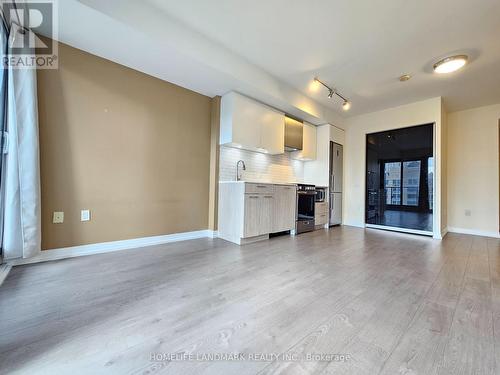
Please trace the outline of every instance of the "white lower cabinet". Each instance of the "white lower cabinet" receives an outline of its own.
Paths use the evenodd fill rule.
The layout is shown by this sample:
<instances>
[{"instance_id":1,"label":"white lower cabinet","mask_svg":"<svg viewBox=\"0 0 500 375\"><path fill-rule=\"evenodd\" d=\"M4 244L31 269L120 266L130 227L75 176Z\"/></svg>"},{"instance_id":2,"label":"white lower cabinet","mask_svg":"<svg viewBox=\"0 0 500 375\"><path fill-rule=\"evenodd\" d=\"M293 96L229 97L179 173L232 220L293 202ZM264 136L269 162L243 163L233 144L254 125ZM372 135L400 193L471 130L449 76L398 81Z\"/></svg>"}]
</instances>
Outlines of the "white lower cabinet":
<instances>
[{"instance_id":1,"label":"white lower cabinet","mask_svg":"<svg viewBox=\"0 0 500 375\"><path fill-rule=\"evenodd\" d=\"M329 209L328 202L316 202L315 205L315 225L318 226L323 226L327 224L329 220Z\"/></svg>"},{"instance_id":2,"label":"white lower cabinet","mask_svg":"<svg viewBox=\"0 0 500 375\"><path fill-rule=\"evenodd\" d=\"M260 223L259 227L261 234L268 234L272 232L272 220L274 199L274 195L264 195L260 209Z\"/></svg>"},{"instance_id":3,"label":"white lower cabinet","mask_svg":"<svg viewBox=\"0 0 500 375\"><path fill-rule=\"evenodd\" d=\"M251 237L258 236L262 234L260 230L260 214L263 198L259 195L245 194L244 201L244 210L243 233L243 237Z\"/></svg>"},{"instance_id":4,"label":"white lower cabinet","mask_svg":"<svg viewBox=\"0 0 500 375\"><path fill-rule=\"evenodd\" d=\"M272 232L274 233L295 229L296 213L296 186L284 186L276 185L275 188L273 210L273 225Z\"/></svg>"},{"instance_id":5,"label":"white lower cabinet","mask_svg":"<svg viewBox=\"0 0 500 375\"><path fill-rule=\"evenodd\" d=\"M268 238L269 233L293 230L295 226L296 187L292 185L257 184L237 182L226 182L219 185L219 208L218 233L219 237L238 244L247 243Z\"/></svg>"},{"instance_id":6,"label":"white lower cabinet","mask_svg":"<svg viewBox=\"0 0 500 375\"><path fill-rule=\"evenodd\" d=\"M326 213L317 213L315 216L315 225L318 226L323 226L327 224L328 222L328 214Z\"/></svg>"},{"instance_id":7,"label":"white lower cabinet","mask_svg":"<svg viewBox=\"0 0 500 375\"><path fill-rule=\"evenodd\" d=\"M272 194L245 194L244 203L244 221L243 238L253 237L267 234L272 232L272 223L273 203L274 199Z\"/></svg>"}]
</instances>

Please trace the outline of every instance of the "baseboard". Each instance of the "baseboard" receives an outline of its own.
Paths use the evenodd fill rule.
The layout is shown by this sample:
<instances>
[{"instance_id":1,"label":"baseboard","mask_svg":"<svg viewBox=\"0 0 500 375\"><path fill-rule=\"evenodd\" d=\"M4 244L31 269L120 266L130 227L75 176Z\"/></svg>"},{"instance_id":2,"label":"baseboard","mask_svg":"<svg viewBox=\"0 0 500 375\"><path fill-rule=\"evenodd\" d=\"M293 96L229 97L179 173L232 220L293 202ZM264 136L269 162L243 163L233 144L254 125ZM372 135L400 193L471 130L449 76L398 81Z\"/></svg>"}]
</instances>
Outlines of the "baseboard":
<instances>
[{"instance_id":1,"label":"baseboard","mask_svg":"<svg viewBox=\"0 0 500 375\"><path fill-rule=\"evenodd\" d=\"M12 266L63 259L67 258L125 250L149 246L159 245L169 243L202 238L217 238L217 232L210 230L200 230L198 231L186 232L166 235L138 238L85 245L62 248L41 251L37 256L30 258L19 258L7 260L8 264Z\"/></svg>"},{"instance_id":2,"label":"baseboard","mask_svg":"<svg viewBox=\"0 0 500 375\"><path fill-rule=\"evenodd\" d=\"M453 227L449 227L447 228L448 232L455 233L473 235L487 237L496 238L500 238L500 234L496 232L491 232L479 230L470 229Z\"/></svg>"},{"instance_id":3,"label":"baseboard","mask_svg":"<svg viewBox=\"0 0 500 375\"><path fill-rule=\"evenodd\" d=\"M214 230L207 230L207 234L208 233L207 237L212 238L218 238L218 231Z\"/></svg>"},{"instance_id":4,"label":"baseboard","mask_svg":"<svg viewBox=\"0 0 500 375\"><path fill-rule=\"evenodd\" d=\"M0 264L0 286L2 285L4 281L7 277L11 269L11 265L9 264L7 264L3 263L5 264Z\"/></svg>"},{"instance_id":5,"label":"baseboard","mask_svg":"<svg viewBox=\"0 0 500 375\"><path fill-rule=\"evenodd\" d=\"M352 222L346 222L341 225L354 227L361 228L366 228L366 224L362 223Z\"/></svg>"}]
</instances>

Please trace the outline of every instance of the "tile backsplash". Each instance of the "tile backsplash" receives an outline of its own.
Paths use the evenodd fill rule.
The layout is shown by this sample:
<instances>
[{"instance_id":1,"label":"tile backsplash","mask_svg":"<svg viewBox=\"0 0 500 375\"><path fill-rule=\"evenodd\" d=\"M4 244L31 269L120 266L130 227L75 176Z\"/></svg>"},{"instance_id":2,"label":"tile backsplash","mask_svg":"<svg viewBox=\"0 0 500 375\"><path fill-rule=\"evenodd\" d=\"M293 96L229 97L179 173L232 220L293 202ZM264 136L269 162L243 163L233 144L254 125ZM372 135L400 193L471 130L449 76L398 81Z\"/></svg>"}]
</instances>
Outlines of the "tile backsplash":
<instances>
[{"instance_id":1,"label":"tile backsplash","mask_svg":"<svg viewBox=\"0 0 500 375\"><path fill-rule=\"evenodd\" d=\"M291 159L288 153L277 155L271 155L234 148L221 146L220 150L219 173L219 181L232 181L236 180L236 165L239 160L243 160L246 166L246 170L242 172L242 180L248 181L278 183L299 183L303 182L304 176L304 162Z\"/></svg>"}]
</instances>

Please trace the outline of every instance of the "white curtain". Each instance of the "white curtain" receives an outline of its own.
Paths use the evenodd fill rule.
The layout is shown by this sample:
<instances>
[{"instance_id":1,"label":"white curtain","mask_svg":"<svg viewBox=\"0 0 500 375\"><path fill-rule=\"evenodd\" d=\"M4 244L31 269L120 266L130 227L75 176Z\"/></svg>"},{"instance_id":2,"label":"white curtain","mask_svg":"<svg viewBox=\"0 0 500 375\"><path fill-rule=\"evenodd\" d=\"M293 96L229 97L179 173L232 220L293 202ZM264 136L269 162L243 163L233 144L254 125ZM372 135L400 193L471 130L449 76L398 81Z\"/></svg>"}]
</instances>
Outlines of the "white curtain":
<instances>
[{"instance_id":1,"label":"white curtain","mask_svg":"<svg viewBox=\"0 0 500 375\"><path fill-rule=\"evenodd\" d=\"M37 95L36 69L28 68L8 68L7 101L7 125L8 139L4 188L5 193L4 200L5 205L3 246L5 258L27 258L37 255L41 249L41 224L40 191L39 149ZM16 38L20 37L20 27L15 24L11 24L8 46L15 46Z\"/></svg>"}]
</instances>

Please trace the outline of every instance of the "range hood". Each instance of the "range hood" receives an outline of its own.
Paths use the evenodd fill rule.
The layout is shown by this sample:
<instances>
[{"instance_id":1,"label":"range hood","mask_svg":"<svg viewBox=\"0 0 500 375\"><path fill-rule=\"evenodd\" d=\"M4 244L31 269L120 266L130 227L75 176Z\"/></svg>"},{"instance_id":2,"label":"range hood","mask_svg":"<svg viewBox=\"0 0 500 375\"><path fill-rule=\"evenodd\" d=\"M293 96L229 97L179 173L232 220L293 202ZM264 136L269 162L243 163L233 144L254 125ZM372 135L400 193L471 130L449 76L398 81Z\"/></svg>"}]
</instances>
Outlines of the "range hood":
<instances>
[{"instance_id":1,"label":"range hood","mask_svg":"<svg viewBox=\"0 0 500 375\"><path fill-rule=\"evenodd\" d=\"M285 151L295 151L303 149L303 123L287 116L285 116L285 141L284 143L285 147Z\"/></svg>"}]
</instances>

